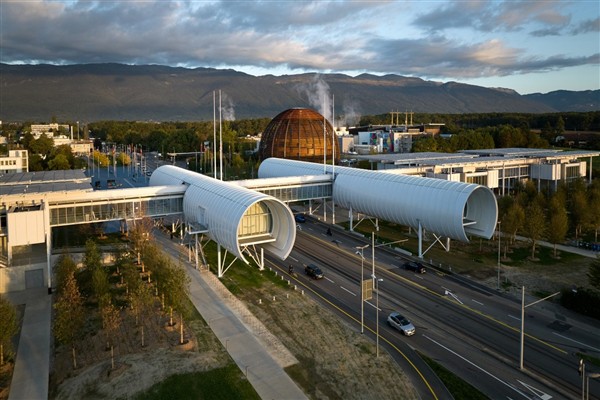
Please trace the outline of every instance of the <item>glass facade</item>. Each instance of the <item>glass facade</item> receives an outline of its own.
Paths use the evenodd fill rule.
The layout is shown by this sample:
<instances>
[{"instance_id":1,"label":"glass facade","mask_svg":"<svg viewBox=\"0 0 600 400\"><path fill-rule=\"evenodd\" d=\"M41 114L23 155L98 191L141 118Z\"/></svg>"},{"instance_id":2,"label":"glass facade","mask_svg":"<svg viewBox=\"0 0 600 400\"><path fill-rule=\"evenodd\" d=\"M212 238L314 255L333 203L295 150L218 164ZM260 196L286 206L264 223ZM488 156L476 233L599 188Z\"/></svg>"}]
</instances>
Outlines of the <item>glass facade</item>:
<instances>
[{"instance_id":1,"label":"glass facade","mask_svg":"<svg viewBox=\"0 0 600 400\"><path fill-rule=\"evenodd\" d=\"M125 219L138 218L142 216L157 216L180 213L183 213L183 197L177 198L168 198L146 199L99 204L81 205L76 206L70 205L57 205L51 206L50 213L50 226L57 226L98 221L116 220Z\"/></svg>"},{"instance_id":2,"label":"glass facade","mask_svg":"<svg viewBox=\"0 0 600 400\"><path fill-rule=\"evenodd\" d=\"M238 236L241 238L245 238L270 234L272 230L272 225L273 223L271 214L269 211L267 206L263 203L259 202L254 204L247 210L243 216L238 229Z\"/></svg>"}]
</instances>

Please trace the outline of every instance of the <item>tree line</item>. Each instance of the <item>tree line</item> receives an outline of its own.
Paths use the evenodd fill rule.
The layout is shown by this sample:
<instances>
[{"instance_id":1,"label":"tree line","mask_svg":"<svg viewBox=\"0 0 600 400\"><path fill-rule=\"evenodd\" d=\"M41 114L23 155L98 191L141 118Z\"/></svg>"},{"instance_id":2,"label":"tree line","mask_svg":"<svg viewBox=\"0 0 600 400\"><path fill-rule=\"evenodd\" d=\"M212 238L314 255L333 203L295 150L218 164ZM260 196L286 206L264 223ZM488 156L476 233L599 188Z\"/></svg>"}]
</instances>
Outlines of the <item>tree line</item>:
<instances>
[{"instance_id":1,"label":"tree line","mask_svg":"<svg viewBox=\"0 0 600 400\"><path fill-rule=\"evenodd\" d=\"M124 323L126 319L132 320L135 331L124 334L137 335L140 348L148 345L147 332L152 325L162 327L166 318L169 326L175 326L174 313L179 314L179 343L184 344L184 318L190 311L186 300L189 292L189 279L183 267L172 262L153 241L151 235L152 221L148 219L137 220L129 233L131 246L117 249L115 257L116 261L111 265L103 265L101 252L96 242L92 239L87 240L81 268L78 268L74 260L68 255L61 256L54 267L56 295L53 307L55 311L53 330L57 342L70 349L73 368L78 367L77 346L88 335L102 334L106 343L106 350L111 352L111 363L113 370L115 365L114 349L122 338L123 332L121 326L131 326Z\"/></svg>"},{"instance_id":2,"label":"tree line","mask_svg":"<svg viewBox=\"0 0 600 400\"><path fill-rule=\"evenodd\" d=\"M582 179L578 179L567 184L560 184L555 192L547 194L538 191L534 181L529 181L517 184L514 189L514 195L503 196L498 199L499 217L499 229L503 237L508 238L504 242L504 258L509 249L514 243L517 235L523 235L529 239L532 247L531 257L535 258L537 244L541 240L546 240L554 245L554 256L557 256L557 245L564 242L569 234L576 241L582 240L586 237L598 244L598 234L600 230L600 179L595 179L590 186Z\"/></svg>"}]
</instances>

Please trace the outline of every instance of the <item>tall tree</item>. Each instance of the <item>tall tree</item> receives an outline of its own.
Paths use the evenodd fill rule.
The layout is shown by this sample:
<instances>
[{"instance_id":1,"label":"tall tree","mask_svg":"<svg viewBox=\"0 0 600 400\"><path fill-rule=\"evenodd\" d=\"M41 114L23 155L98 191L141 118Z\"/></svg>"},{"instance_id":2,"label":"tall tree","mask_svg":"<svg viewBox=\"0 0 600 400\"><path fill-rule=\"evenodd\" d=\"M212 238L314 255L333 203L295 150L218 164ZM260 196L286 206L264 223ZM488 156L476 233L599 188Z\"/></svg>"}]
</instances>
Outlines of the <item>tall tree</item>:
<instances>
[{"instance_id":1,"label":"tall tree","mask_svg":"<svg viewBox=\"0 0 600 400\"><path fill-rule=\"evenodd\" d=\"M564 240L568 231L568 218L566 208L557 195L550 200L550 206L548 212L548 238L551 243L553 243L553 254L555 258L557 255L557 244Z\"/></svg>"},{"instance_id":2,"label":"tall tree","mask_svg":"<svg viewBox=\"0 0 600 400\"><path fill-rule=\"evenodd\" d=\"M535 260L535 253L537 241L544 235L546 229L545 216L542 208L537 202L533 202L526 210L526 216L524 224L524 230L526 234L531 241L532 245L532 251L531 258Z\"/></svg>"},{"instance_id":3,"label":"tall tree","mask_svg":"<svg viewBox=\"0 0 600 400\"><path fill-rule=\"evenodd\" d=\"M70 274L65 280L64 285L58 292L56 301L54 305L56 312L54 327L54 334L59 343L70 346L72 353L73 369L77 368L77 363L75 343L80 333L84 323L85 317L82 297L77 286L74 274Z\"/></svg>"},{"instance_id":4,"label":"tall tree","mask_svg":"<svg viewBox=\"0 0 600 400\"><path fill-rule=\"evenodd\" d=\"M594 230L594 241L598 243L598 233L600 229L600 180L596 179L588 189L588 209L589 221L590 225Z\"/></svg>"},{"instance_id":5,"label":"tall tree","mask_svg":"<svg viewBox=\"0 0 600 400\"><path fill-rule=\"evenodd\" d=\"M595 260L590 264L589 269L588 276L591 287L592 285L596 290L600 290L600 256L597 256Z\"/></svg>"},{"instance_id":6,"label":"tall tree","mask_svg":"<svg viewBox=\"0 0 600 400\"><path fill-rule=\"evenodd\" d=\"M107 344L107 348L110 348L111 354L111 369L115 369L114 354L114 337L120 325L121 321L119 310L113 305L110 295L106 295L100 300L101 308L102 325L105 332Z\"/></svg>"},{"instance_id":7,"label":"tall tree","mask_svg":"<svg viewBox=\"0 0 600 400\"><path fill-rule=\"evenodd\" d=\"M0 294L0 321L3 321L0 324L0 366L4 365L5 354L8 355L12 353L12 337L18 332L18 326L16 310L14 306Z\"/></svg>"}]
</instances>

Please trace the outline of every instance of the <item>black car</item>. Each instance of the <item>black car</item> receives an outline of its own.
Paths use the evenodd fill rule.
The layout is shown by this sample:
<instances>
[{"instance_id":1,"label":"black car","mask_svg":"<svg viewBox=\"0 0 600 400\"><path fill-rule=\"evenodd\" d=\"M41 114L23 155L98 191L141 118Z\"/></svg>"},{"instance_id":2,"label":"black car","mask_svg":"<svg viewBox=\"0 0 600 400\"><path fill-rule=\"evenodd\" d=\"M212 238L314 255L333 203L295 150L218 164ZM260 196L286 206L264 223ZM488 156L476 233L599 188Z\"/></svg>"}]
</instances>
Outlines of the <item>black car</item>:
<instances>
[{"instance_id":1,"label":"black car","mask_svg":"<svg viewBox=\"0 0 600 400\"><path fill-rule=\"evenodd\" d=\"M295 214L295 221L298 223L304 223L306 222L306 218L304 214Z\"/></svg>"},{"instance_id":2,"label":"black car","mask_svg":"<svg viewBox=\"0 0 600 400\"><path fill-rule=\"evenodd\" d=\"M412 262L412 261L404 264L404 269L412 271L418 273L425 273L426 271L425 267L421 264L417 262Z\"/></svg>"},{"instance_id":3,"label":"black car","mask_svg":"<svg viewBox=\"0 0 600 400\"><path fill-rule=\"evenodd\" d=\"M310 264L305 267L305 273L309 276L315 279L322 279L323 277L323 273L320 268L313 264Z\"/></svg>"}]
</instances>

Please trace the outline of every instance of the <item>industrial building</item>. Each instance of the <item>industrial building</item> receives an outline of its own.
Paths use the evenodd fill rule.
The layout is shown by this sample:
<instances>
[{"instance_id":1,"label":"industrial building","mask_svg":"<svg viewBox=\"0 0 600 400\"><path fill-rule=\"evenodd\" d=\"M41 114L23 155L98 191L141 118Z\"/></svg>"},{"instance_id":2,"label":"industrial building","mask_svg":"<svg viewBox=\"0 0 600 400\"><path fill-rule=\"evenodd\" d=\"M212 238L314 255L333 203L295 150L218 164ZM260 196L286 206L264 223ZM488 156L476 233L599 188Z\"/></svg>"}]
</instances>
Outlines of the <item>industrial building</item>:
<instances>
[{"instance_id":1,"label":"industrial building","mask_svg":"<svg viewBox=\"0 0 600 400\"><path fill-rule=\"evenodd\" d=\"M575 179L583 178L592 181L592 158L600 155L600 151L566 151L554 149L502 148L498 149L466 150L458 153L440 153L434 152L397 154L357 155L352 157L369 161L373 170L384 171L390 173L434 178L444 180L478 184L489 188L499 195L509 194L517 182L523 183L532 179L540 191L555 191L560 182L567 183Z\"/></svg>"}]
</instances>

